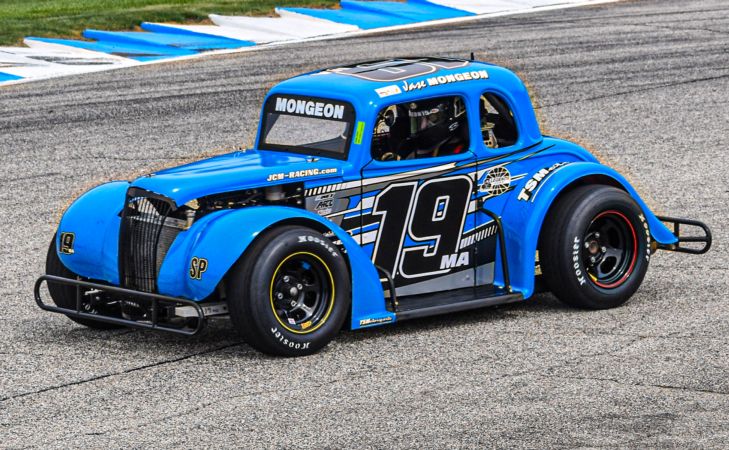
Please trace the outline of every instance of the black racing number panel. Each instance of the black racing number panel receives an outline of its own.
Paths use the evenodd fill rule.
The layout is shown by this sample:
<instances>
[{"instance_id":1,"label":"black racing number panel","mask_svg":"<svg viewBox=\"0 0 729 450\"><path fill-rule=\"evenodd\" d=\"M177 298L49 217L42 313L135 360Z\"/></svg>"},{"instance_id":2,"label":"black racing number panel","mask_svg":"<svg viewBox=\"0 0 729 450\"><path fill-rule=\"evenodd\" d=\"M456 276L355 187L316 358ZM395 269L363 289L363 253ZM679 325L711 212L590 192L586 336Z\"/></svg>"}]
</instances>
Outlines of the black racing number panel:
<instances>
[{"instance_id":1,"label":"black racing number panel","mask_svg":"<svg viewBox=\"0 0 729 450\"><path fill-rule=\"evenodd\" d=\"M384 189L376 198L373 209L373 215L382 217L373 254L373 262L393 274L406 278L416 278L449 273L453 268L469 264L469 255L462 256L459 252L459 245L473 187L472 180L467 176L462 175L441 179L430 180L418 185L416 181L393 184ZM416 245L405 248L406 237L410 238Z\"/></svg>"}]
</instances>

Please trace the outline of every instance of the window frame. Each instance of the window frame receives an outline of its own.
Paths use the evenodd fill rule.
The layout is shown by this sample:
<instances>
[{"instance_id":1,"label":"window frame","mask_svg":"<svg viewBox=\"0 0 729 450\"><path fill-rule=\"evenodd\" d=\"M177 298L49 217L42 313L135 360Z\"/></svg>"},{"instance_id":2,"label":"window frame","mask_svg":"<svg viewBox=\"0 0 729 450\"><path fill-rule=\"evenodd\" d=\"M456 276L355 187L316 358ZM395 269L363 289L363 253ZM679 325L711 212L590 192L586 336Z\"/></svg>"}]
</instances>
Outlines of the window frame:
<instances>
[{"instance_id":1,"label":"window frame","mask_svg":"<svg viewBox=\"0 0 729 450\"><path fill-rule=\"evenodd\" d=\"M466 116L468 143L466 147L467 151L462 154L474 154L471 117L470 112L471 99L469 94L464 92L454 92L437 95L425 96L414 99L403 101L386 103L382 106L378 108L373 121L370 127L369 160L381 164L402 163L406 162L410 163L451 158L463 155L459 154L440 155L426 158L403 159L399 160L396 159L384 161L374 157L373 152L374 149L372 144L375 134L375 127L380 113L391 106L448 97L460 97L464 105L464 112ZM479 128L479 137L480 135L480 126Z\"/></svg>"},{"instance_id":2,"label":"window frame","mask_svg":"<svg viewBox=\"0 0 729 450\"><path fill-rule=\"evenodd\" d=\"M503 149L507 149L509 151L520 144L522 140L521 136L519 119L515 109L509 97L494 89L485 89L478 94L478 104L476 108L478 116L478 132L480 149L489 152L499 152ZM516 138L512 145L494 148L486 146L483 140L483 133L481 129L481 119L480 98L486 94L496 95L509 109L512 115L514 127L516 134Z\"/></svg>"},{"instance_id":3,"label":"window frame","mask_svg":"<svg viewBox=\"0 0 729 450\"><path fill-rule=\"evenodd\" d=\"M282 93L274 93L267 97L263 105L259 129L258 144L258 149L263 150L301 154L311 156L321 156L335 159L344 160L348 159L354 134L356 133L357 121L357 113L355 107L351 102L334 98L319 97L295 94ZM337 119L322 118L322 119L348 123L350 127L349 132L344 148L344 152L339 152L319 149L298 145L289 146L277 144L273 144L265 142L266 132L268 125L268 118L271 113L301 117L313 117L311 116L275 111L274 101L281 96L289 99L340 104L345 106L345 119L341 120ZM351 117L348 118L347 110L351 111Z\"/></svg>"}]
</instances>

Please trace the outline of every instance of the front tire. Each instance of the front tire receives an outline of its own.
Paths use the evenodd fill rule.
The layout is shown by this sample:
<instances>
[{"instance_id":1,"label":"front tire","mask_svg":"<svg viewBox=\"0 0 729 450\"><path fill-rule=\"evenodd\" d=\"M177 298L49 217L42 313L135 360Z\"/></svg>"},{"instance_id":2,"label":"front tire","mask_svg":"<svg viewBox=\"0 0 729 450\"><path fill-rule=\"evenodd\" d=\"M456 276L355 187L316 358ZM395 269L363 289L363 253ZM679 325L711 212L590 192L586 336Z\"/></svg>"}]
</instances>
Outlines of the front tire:
<instances>
[{"instance_id":1,"label":"front tire","mask_svg":"<svg viewBox=\"0 0 729 450\"><path fill-rule=\"evenodd\" d=\"M540 262L545 281L550 290L563 302L573 306L590 309L605 309L620 306L632 296L641 284L649 265L650 251L650 232L642 210L627 193L614 187L599 185L580 186L561 198L550 210L540 237Z\"/></svg>"},{"instance_id":2,"label":"front tire","mask_svg":"<svg viewBox=\"0 0 729 450\"><path fill-rule=\"evenodd\" d=\"M238 331L251 346L265 353L282 356L302 356L314 353L329 343L341 328L348 314L351 298L351 292L349 272L343 256L331 241L313 229L297 226L282 226L269 231L258 238L232 270L228 282L228 301L231 320Z\"/></svg>"}]
</instances>

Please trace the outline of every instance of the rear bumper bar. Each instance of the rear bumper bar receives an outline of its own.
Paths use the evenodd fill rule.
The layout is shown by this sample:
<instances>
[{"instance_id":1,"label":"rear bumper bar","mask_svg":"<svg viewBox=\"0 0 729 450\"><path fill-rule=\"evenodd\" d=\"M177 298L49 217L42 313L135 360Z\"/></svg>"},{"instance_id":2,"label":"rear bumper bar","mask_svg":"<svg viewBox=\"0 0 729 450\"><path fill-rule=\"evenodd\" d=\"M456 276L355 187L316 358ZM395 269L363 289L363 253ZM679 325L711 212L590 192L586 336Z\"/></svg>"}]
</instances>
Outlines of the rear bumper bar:
<instances>
[{"instance_id":1,"label":"rear bumper bar","mask_svg":"<svg viewBox=\"0 0 729 450\"><path fill-rule=\"evenodd\" d=\"M35 301L41 309L62 314L71 317L97 321L135 328L159 330L188 336L198 334L205 326L205 314L202 306L196 302L190 300L151 293L143 292L107 285L49 275L42 275L36 282L34 288ZM150 301L151 318L142 320L134 320L108 315L87 313L82 310L83 298L83 292L82 288L95 290L130 298L142 299ZM77 292L75 309L65 308L44 303L41 294L41 287L44 282L74 286ZM192 320L195 322L194 326L179 328L170 327L160 323L160 302L164 302L166 306L172 306L176 308L184 307L188 310L194 311Z\"/></svg>"},{"instance_id":2,"label":"rear bumper bar","mask_svg":"<svg viewBox=\"0 0 729 450\"><path fill-rule=\"evenodd\" d=\"M658 216L657 218L663 222L672 225L674 234L678 240L675 244L658 244L657 249L693 254L704 254L710 249L712 242L712 235L708 226L702 222L694 220L673 218L669 217ZM682 236L681 232L681 226L697 228L703 231L703 235ZM701 243L705 245L697 248L691 247L681 246L681 243Z\"/></svg>"}]
</instances>

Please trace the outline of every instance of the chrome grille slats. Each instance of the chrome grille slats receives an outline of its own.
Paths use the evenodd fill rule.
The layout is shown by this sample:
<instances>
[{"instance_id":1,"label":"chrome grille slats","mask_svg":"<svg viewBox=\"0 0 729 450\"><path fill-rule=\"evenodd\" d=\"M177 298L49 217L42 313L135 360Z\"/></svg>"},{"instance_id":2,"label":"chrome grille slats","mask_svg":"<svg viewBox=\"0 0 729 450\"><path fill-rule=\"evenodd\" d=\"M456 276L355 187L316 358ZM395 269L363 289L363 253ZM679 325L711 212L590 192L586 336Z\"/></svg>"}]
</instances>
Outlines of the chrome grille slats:
<instances>
[{"instance_id":1,"label":"chrome grille slats","mask_svg":"<svg viewBox=\"0 0 729 450\"><path fill-rule=\"evenodd\" d=\"M175 211L174 202L161 196L136 188L130 188L127 194L125 207L122 213L119 248L119 259L120 281L122 287L147 292L157 292L157 277L165 256L175 238L180 231L179 220L168 216Z\"/></svg>"}]
</instances>

